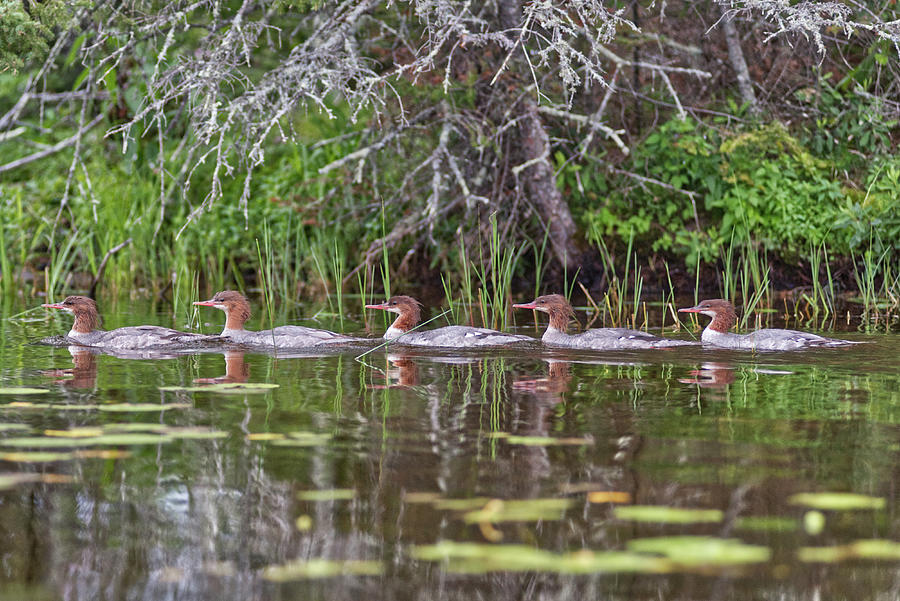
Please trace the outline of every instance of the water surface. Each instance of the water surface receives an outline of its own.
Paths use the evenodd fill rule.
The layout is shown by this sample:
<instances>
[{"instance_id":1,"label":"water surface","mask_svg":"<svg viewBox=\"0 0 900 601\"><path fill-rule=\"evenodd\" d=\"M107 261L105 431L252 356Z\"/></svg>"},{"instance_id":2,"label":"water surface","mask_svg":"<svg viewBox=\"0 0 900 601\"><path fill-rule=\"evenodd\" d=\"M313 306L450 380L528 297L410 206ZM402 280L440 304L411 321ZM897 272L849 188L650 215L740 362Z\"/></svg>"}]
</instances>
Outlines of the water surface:
<instances>
[{"instance_id":1,"label":"water surface","mask_svg":"<svg viewBox=\"0 0 900 601\"><path fill-rule=\"evenodd\" d=\"M0 386L44 389L43 394L0 394L0 471L19 479L0 479L0 578L5 598L58 599L569 599L896 599L900 593L900 521L897 498L900 439L900 346L896 335L845 334L870 343L846 349L760 354L687 349L605 354L527 350L458 354L382 349L356 361L356 351L304 357L211 353L152 360L136 360L26 344L31 340L65 331L68 320L0 322ZM222 391L168 390L217 383L266 383L278 388ZM110 326L165 321L163 315L109 315ZM794 496L821 492L856 493L855 497Z\"/></svg>"}]
</instances>

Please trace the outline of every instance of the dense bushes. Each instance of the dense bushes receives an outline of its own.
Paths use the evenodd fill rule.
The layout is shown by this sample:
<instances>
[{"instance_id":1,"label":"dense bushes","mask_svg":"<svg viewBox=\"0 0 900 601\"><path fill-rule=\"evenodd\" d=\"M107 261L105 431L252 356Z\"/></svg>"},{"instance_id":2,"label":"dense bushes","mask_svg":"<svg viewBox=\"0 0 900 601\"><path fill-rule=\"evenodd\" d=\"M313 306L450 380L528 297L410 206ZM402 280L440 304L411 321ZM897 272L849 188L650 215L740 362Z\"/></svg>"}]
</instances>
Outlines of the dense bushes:
<instances>
[{"instance_id":1,"label":"dense bushes","mask_svg":"<svg viewBox=\"0 0 900 601\"><path fill-rule=\"evenodd\" d=\"M861 126L864 135L847 134L843 145L827 144L822 140L826 132L846 134L846 124L836 129L814 129L812 135L794 134L778 121L748 126L735 133L708 127L689 119L672 119L647 136L623 169L613 175L597 174L592 179L579 174L580 185L574 184L574 168L563 169L561 183L584 209L583 221L588 239L611 244L633 238L656 252L683 257L687 265L718 259L732 243L757 245L784 260L790 260L824 244L836 255L858 254L872 243L900 248L900 215L896 194L900 169L899 159L886 154L868 162L851 161L856 144L873 144L886 152L889 140L882 124ZM855 163L860 171L849 171L850 163ZM825 152L813 153L813 146Z\"/></svg>"}]
</instances>

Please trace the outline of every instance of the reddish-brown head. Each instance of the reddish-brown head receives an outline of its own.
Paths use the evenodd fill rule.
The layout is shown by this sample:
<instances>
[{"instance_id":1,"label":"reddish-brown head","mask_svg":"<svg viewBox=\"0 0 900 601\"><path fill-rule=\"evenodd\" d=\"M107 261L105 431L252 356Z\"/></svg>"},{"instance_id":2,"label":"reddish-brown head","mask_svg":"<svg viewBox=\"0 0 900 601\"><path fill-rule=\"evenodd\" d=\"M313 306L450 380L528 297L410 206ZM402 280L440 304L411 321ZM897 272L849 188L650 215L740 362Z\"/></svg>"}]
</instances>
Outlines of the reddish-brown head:
<instances>
[{"instance_id":1,"label":"reddish-brown head","mask_svg":"<svg viewBox=\"0 0 900 601\"><path fill-rule=\"evenodd\" d=\"M365 308L383 310L398 314L398 318L394 322L391 327L401 330L405 332L414 327L418 324L421 317L421 303L412 297L400 295L401 296L393 296L383 303L379 304L365 305Z\"/></svg>"},{"instance_id":2,"label":"reddish-brown head","mask_svg":"<svg viewBox=\"0 0 900 601\"><path fill-rule=\"evenodd\" d=\"M539 296L530 303L514 304L513 307L541 311L549 314L550 318L550 326L562 332L567 331L569 321L574 317L574 310L571 305L564 296L557 294Z\"/></svg>"},{"instance_id":3,"label":"reddish-brown head","mask_svg":"<svg viewBox=\"0 0 900 601\"><path fill-rule=\"evenodd\" d=\"M732 303L724 299L708 299L703 301L692 307L679 309L679 312L694 313L700 313L711 317L712 321L707 328L720 332L728 332L736 323L737 319L734 307Z\"/></svg>"},{"instance_id":4,"label":"reddish-brown head","mask_svg":"<svg viewBox=\"0 0 900 601\"><path fill-rule=\"evenodd\" d=\"M227 290L216 293L210 300L193 302L197 306L205 306L217 308L225 312L226 316L226 320L225 329L235 330L239 330L243 329L245 322L251 318L251 311L249 302L241 293L231 290Z\"/></svg>"},{"instance_id":5,"label":"reddish-brown head","mask_svg":"<svg viewBox=\"0 0 900 601\"><path fill-rule=\"evenodd\" d=\"M94 300L84 296L75 295L66 297L61 303L56 303L42 304L42 307L63 310L72 313L75 317L75 322L72 329L79 333L89 333L100 327L100 317Z\"/></svg>"}]
</instances>

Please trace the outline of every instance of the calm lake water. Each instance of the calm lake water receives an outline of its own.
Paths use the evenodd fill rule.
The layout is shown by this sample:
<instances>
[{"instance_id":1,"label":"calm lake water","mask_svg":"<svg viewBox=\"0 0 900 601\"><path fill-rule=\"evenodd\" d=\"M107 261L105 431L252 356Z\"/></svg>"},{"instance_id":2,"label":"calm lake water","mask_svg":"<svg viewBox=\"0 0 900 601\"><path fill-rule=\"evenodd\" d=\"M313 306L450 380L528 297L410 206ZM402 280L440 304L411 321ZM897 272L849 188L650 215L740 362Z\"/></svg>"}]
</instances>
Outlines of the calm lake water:
<instances>
[{"instance_id":1,"label":"calm lake water","mask_svg":"<svg viewBox=\"0 0 900 601\"><path fill-rule=\"evenodd\" d=\"M358 361L354 352L302 357L213 352L152 361L84 354L26 343L68 330L71 319L34 314L0 322L0 386L44 389L40 394L0 394L0 599L212 599L623 599L899 599L900 595L900 341L897 334L842 334L870 343L837 350L759 354L690 349L633 353L568 353L535 349L486 353L375 352ZM207 386L213 380L278 385L269 389L193 391L164 388ZM107 316L107 326L167 322L164 316L120 312Z\"/></svg>"}]
</instances>

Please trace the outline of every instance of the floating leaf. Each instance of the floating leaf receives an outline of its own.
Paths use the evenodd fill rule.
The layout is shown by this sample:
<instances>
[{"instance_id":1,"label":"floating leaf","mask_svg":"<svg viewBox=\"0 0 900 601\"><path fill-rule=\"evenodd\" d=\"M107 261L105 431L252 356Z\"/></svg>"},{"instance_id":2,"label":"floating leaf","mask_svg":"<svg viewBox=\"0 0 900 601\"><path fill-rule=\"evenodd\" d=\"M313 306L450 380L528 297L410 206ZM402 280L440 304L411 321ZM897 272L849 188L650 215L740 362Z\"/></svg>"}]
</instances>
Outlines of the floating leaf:
<instances>
[{"instance_id":1,"label":"floating leaf","mask_svg":"<svg viewBox=\"0 0 900 601\"><path fill-rule=\"evenodd\" d=\"M788 503L807 506L815 509L841 511L859 509L884 509L886 502L884 498L870 496L852 493L834 492L819 492L817 493L799 493L788 498Z\"/></svg>"},{"instance_id":2,"label":"floating leaf","mask_svg":"<svg viewBox=\"0 0 900 601\"><path fill-rule=\"evenodd\" d=\"M199 392L214 392L228 394L262 394L279 387L279 384L263 383L217 383L203 386L189 386L185 387L177 386L172 386L160 387L159 390L168 391Z\"/></svg>"},{"instance_id":3,"label":"floating leaf","mask_svg":"<svg viewBox=\"0 0 900 601\"><path fill-rule=\"evenodd\" d=\"M49 392L49 389L21 387L10 387L6 388L0 388L0 395L30 395L43 394Z\"/></svg>"},{"instance_id":4,"label":"floating leaf","mask_svg":"<svg viewBox=\"0 0 900 601\"><path fill-rule=\"evenodd\" d=\"M82 449L74 451L74 455L78 458L117 459L131 457L131 452L119 449Z\"/></svg>"},{"instance_id":5,"label":"floating leaf","mask_svg":"<svg viewBox=\"0 0 900 601\"><path fill-rule=\"evenodd\" d=\"M543 498L545 499L510 500L491 499L479 510L468 512L462 516L466 523L553 520L561 519L566 509L572 505L573 501L569 499Z\"/></svg>"},{"instance_id":6,"label":"floating leaf","mask_svg":"<svg viewBox=\"0 0 900 601\"><path fill-rule=\"evenodd\" d=\"M154 434L132 433L124 433L122 434L108 434L101 436L85 438L24 437L0 440L0 446L43 448L55 448L78 447L113 445L134 445L166 443L171 442L174 438Z\"/></svg>"},{"instance_id":7,"label":"floating leaf","mask_svg":"<svg viewBox=\"0 0 900 601\"><path fill-rule=\"evenodd\" d=\"M823 532L826 524L826 520L825 516L821 511L815 510L810 510L805 513L803 517L803 523L805 532L811 536L815 536Z\"/></svg>"},{"instance_id":8,"label":"floating leaf","mask_svg":"<svg viewBox=\"0 0 900 601\"><path fill-rule=\"evenodd\" d=\"M321 559L313 559L311 560L298 560L279 565L269 566L264 569L262 575L265 579L276 582L283 582L300 579L323 578L345 575L369 575L373 576L380 575L383 570L382 562L378 561L351 560L345 561Z\"/></svg>"},{"instance_id":9,"label":"floating leaf","mask_svg":"<svg viewBox=\"0 0 900 601\"><path fill-rule=\"evenodd\" d=\"M157 423L142 423L136 422L134 423L128 423L106 424L102 426L104 430L107 430L119 432L152 432L161 433L170 429L169 425Z\"/></svg>"},{"instance_id":10,"label":"floating leaf","mask_svg":"<svg viewBox=\"0 0 900 601\"><path fill-rule=\"evenodd\" d=\"M659 554L680 565L688 567L724 566L763 562L770 560L771 551L768 547L746 544L736 539L724 539L706 536L673 536L651 538L633 539L626 544L630 551Z\"/></svg>"},{"instance_id":11,"label":"floating leaf","mask_svg":"<svg viewBox=\"0 0 900 601\"><path fill-rule=\"evenodd\" d=\"M716 509L697 509L647 505L643 506L636 505L634 506L618 506L613 509L613 515L618 519L642 522L675 523L683 524L690 523L713 523L720 522L723 518L723 512Z\"/></svg>"},{"instance_id":12,"label":"floating leaf","mask_svg":"<svg viewBox=\"0 0 900 601\"><path fill-rule=\"evenodd\" d=\"M592 503L630 503L632 499L631 494L627 492L617 491L593 491L588 493L587 500Z\"/></svg>"},{"instance_id":13,"label":"floating leaf","mask_svg":"<svg viewBox=\"0 0 900 601\"><path fill-rule=\"evenodd\" d=\"M44 430L43 434L47 436L65 438L81 438L94 437L102 435L104 431L102 428L94 427L82 427L80 428L74 428L67 430Z\"/></svg>"},{"instance_id":14,"label":"floating leaf","mask_svg":"<svg viewBox=\"0 0 900 601\"><path fill-rule=\"evenodd\" d=\"M24 424L14 423L0 423L0 432L19 431L26 431L31 429L29 425Z\"/></svg>"},{"instance_id":15,"label":"floating leaf","mask_svg":"<svg viewBox=\"0 0 900 601\"><path fill-rule=\"evenodd\" d=\"M735 528L754 531L796 531L800 525L796 519L777 516L744 516L736 519Z\"/></svg>"},{"instance_id":16,"label":"floating leaf","mask_svg":"<svg viewBox=\"0 0 900 601\"><path fill-rule=\"evenodd\" d=\"M573 437L565 438L560 438L536 436L527 436L511 435L505 438L508 444L528 446L559 446L574 445L581 446L594 444L593 438L577 438Z\"/></svg>"},{"instance_id":17,"label":"floating leaf","mask_svg":"<svg viewBox=\"0 0 900 601\"><path fill-rule=\"evenodd\" d=\"M302 491L296 494L299 500L318 502L319 501L349 500L355 498L355 491L352 489L332 489L328 490L316 490Z\"/></svg>"},{"instance_id":18,"label":"floating leaf","mask_svg":"<svg viewBox=\"0 0 900 601\"><path fill-rule=\"evenodd\" d=\"M600 572L629 572L660 573L671 571L672 565L668 560L634 553L615 551L596 551L585 550L560 554L533 548L525 545L500 545L443 541L433 545L413 547L412 556L425 561L439 561L447 563L447 571L460 573L517 572L529 571L574 574L584 574Z\"/></svg>"},{"instance_id":19,"label":"floating leaf","mask_svg":"<svg viewBox=\"0 0 900 601\"><path fill-rule=\"evenodd\" d=\"M167 436L179 439L206 440L213 439L220 439L228 436L228 432L219 430L212 430L207 428L195 427L187 427L177 428L173 427L162 432Z\"/></svg>"},{"instance_id":20,"label":"floating leaf","mask_svg":"<svg viewBox=\"0 0 900 601\"><path fill-rule=\"evenodd\" d=\"M285 435L281 433L267 432L261 433L252 433L247 435L247 439L253 441L265 441L280 440L285 438Z\"/></svg>"},{"instance_id":21,"label":"floating leaf","mask_svg":"<svg viewBox=\"0 0 900 601\"><path fill-rule=\"evenodd\" d=\"M74 453L60 452L53 452L46 451L42 452L18 452L0 453L0 459L10 462L27 463L39 463L71 460L75 458Z\"/></svg>"},{"instance_id":22,"label":"floating leaf","mask_svg":"<svg viewBox=\"0 0 900 601\"><path fill-rule=\"evenodd\" d=\"M147 412L164 411L174 409L190 408L193 405L185 403L170 403L166 404L144 403L118 403L114 404L102 405L98 406L99 411L112 412Z\"/></svg>"},{"instance_id":23,"label":"floating leaf","mask_svg":"<svg viewBox=\"0 0 900 601\"><path fill-rule=\"evenodd\" d=\"M833 563L846 560L857 559L886 560L900 560L900 543L894 541L881 539L864 539L845 545L826 547L801 547L797 552L798 558L804 562L812 562Z\"/></svg>"}]
</instances>

